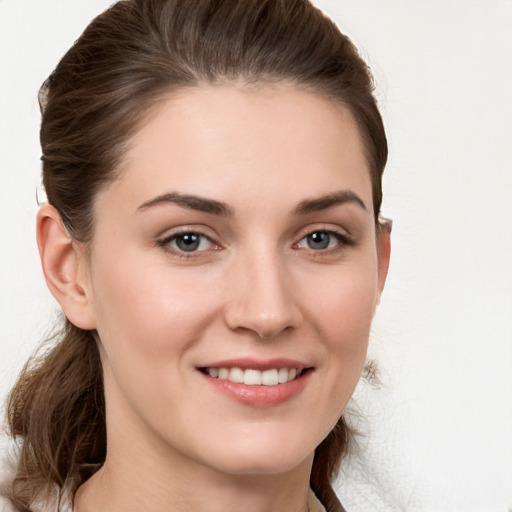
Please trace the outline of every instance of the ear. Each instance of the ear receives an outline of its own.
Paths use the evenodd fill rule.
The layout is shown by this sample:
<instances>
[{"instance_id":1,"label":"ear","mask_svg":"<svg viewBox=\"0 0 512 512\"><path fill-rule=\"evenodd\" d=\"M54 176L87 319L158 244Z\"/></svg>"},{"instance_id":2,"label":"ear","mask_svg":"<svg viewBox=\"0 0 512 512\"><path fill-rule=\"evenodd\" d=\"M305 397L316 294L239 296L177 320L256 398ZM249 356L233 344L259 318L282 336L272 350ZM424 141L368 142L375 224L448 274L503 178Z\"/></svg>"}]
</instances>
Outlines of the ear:
<instances>
[{"instance_id":1,"label":"ear","mask_svg":"<svg viewBox=\"0 0 512 512\"><path fill-rule=\"evenodd\" d=\"M53 206L46 204L41 207L37 216L37 241L43 272L49 289L62 308L67 318L76 326L85 330L96 329L96 324L90 297L88 292L90 285L87 263L83 251L79 246L69 235L58 212Z\"/></svg>"},{"instance_id":2,"label":"ear","mask_svg":"<svg viewBox=\"0 0 512 512\"><path fill-rule=\"evenodd\" d=\"M378 276L378 297L377 306L380 301L380 297L384 288L388 272L390 259L391 247L391 241L392 221L388 219L383 219L380 223L377 236Z\"/></svg>"}]
</instances>

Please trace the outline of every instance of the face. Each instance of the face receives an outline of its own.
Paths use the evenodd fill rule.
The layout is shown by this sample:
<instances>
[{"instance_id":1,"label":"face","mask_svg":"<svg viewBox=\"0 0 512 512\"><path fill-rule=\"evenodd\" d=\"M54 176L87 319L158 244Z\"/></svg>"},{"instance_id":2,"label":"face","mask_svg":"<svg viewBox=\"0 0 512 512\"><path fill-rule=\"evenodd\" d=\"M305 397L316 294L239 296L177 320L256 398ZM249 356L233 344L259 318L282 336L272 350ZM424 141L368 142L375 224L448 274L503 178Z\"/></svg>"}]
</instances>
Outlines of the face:
<instances>
[{"instance_id":1,"label":"face","mask_svg":"<svg viewBox=\"0 0 512 512\"><path fill-rule=\"evenodd\" d=\"M206 87L187 90L162 102L130 142L119 178L98 194L95 206L95 233L87 264L87 293L98 333L105 376L109 451L142 449L175 464L201 467L228 474L272 474L289 471L307 461L340 417L360 376L364 364L370 325L383 283L383 265L379 263L369 172L355 122L347 111L325 99L284 86L248 90L232 86Z\"/></svg>"}]
</instances>

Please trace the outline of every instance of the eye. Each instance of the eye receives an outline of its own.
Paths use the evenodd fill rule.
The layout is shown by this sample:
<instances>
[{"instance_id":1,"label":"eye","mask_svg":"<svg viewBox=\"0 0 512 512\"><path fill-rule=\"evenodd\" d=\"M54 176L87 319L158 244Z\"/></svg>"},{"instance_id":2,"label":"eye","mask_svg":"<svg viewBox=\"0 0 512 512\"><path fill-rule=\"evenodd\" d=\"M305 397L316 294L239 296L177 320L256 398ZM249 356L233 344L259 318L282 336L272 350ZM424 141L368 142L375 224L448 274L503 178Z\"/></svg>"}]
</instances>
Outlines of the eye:
<instances>
[{"instance_id":1,"label":"eye","mask_svg":"<svg viewBox=\"0 0 512 512\"><path fill-rule=\"evenodd\" d=\"M214 246L213 242L206 236L200 233L188 232L173 235L161 241L160 245L168 247L180 252L189 253L198 252L207 250Z\"/></svg>"},{"instance_id":2,"label":"eye","mask_svg":"<svg viewBox=\"0 0 512 512\"><path fill-rule=\"evenodd\" d=\"M333 231L315 231L308 234L301 239L297 245L298 248L304 248L319 251L336 248L339 244L349 244L350 242L347 236Z\"/></svg>"}]
</instances>

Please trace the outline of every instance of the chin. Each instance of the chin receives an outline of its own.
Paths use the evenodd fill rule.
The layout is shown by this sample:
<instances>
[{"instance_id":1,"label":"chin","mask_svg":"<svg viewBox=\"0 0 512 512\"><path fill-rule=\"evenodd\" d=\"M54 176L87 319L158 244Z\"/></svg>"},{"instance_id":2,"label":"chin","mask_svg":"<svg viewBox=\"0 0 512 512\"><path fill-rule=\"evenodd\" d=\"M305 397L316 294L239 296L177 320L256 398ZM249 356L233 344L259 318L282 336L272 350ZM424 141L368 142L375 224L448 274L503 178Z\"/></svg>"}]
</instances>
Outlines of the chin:
<instances>
[{"instance_id":1,"label":"chin","mask_svg":"<svg viewBox=\"0 0 512 512\"><path fill-rule=\"evenodd\" d=\"M292 471L302 465L310 457L299 458L295 455L294 457L283 457L280 455L278 460L273 460L268 458L264 459L261 457L247 457L246 459L233 461L227 461L219 468L223 473L242 476L257 475L263 476L268 475L275 475L284 474ZM314 454L310 453L311 458L311 462Z\"/></svg>"},{"instance_id":2,"label":"chin","mask_svg":"<svg viewBox=\"0 0 512 512\"><path fill-rule=\"evenodd\" d=\"M284 439L280 435L280 439L264 440L251 440L247 442L232 442L223 452L210 453L210 461L217 460L214 464L223 473L235 475L275 475L289 472L306 463L311 464L316 446L305 440L294 442Z\"/></svg>"}]
</instances>

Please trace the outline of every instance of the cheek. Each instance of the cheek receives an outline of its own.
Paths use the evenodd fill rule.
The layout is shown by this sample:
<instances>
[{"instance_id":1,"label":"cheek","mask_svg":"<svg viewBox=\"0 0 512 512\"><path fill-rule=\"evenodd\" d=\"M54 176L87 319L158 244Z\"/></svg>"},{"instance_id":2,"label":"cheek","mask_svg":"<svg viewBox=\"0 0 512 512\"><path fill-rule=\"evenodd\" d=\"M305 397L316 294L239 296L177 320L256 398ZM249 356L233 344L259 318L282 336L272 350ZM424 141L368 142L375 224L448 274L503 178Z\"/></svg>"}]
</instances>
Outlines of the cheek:
<instances>
[{"instance_id":1,"label":"cheek","mask_svg":"<svg viewBox=\"0 0 512 512\"><path fill-rule=\"evenodd\" d=\"M215 308L218 301L213 298L211 293L204 293L210 286L204 279L186 272L179 272L162 263L155 264L141 253L117 255L113 252L103 258L98 257L93 278L98 331L102 347L102 359L105 377L105 388L111 411L141 411L144 417L151 418L154 410L158 408L161 421L172 421L171 412L180 406L180 382L188 375L187 356L189 347L197 343L211 318L215 316ZM161 404L167 404L168 408L163 409ZM171 394L168 390L177 390Z\"/></svg>"},{"instance_id":2,"label":"cheek","mask_svg":"<svg viewBox=\"0 0 512 512\"><path fill-rule=\"evenodd\" d=\"M121 344L123 349L136 351L144 358L154 357L159 358L173 356L178 345L190 342L198 337L204 325L213 314L216 305L211 293L204 292L214 289L200 276L185 272L177 272L163 264L153 265L135 252L132 256L126 254L119 258L104 258L96 265L93 277L94 303L100 337L106 346L107 353Z\"/></svg>"},{"instance_id":3,"label":"cheek","mask_svg":"<svg viewBox=\"0 0 512 512\"><path fill-rule=\"evenodd\" d=\"M318 324L323 326L326 339L331 341L337 346L343 345L345 349L359 351L361 344L361 340L366 341L375 309L378 295L377 290L377 271L368 270L373 268L361 264L361 266L352 266L346 272L341 271L338 276L332 278L325 283L316 306L319 317L324 316L324 321L319 320Z\"/></svg>"},{"instance_id":4,"label":"cheek","mask_svg":"<svg viewBox=\"0 0 512 512\"><path fill-rule=\"evenodd\" d=\"M377 279L377 272L372 270L374 266L361 265L357 266L353 265L348 272L342 272L325 283L323 290L315 304L316 325L324 342L325 358L327 362L328 384L329 388L326 392L333 404L337 404L337 411L335 416L344 409L359 379L365 363L367 351L369 334L378 294Z\"/></svg>"}]
</instances>

